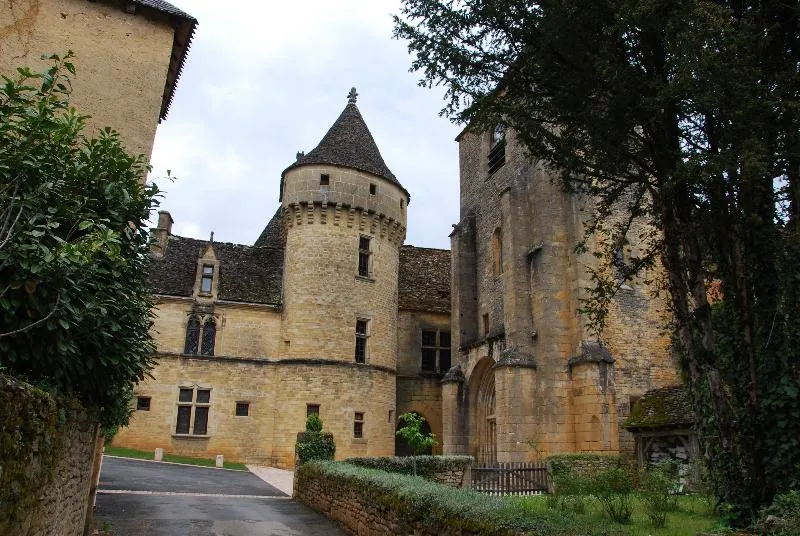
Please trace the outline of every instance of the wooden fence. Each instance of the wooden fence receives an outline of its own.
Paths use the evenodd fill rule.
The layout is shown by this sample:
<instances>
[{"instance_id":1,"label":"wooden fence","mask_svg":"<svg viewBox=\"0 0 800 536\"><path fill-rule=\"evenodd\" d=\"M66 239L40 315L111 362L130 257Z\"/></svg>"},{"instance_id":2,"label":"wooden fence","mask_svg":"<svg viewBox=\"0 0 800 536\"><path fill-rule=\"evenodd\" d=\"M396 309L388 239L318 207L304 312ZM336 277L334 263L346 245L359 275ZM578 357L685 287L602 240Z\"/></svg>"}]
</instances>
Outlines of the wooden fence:
<instances>
[{"instance_id":1,"label":"wooden fence","mask_svg":"<svg viewBox=\"0 0 800 536\"><path fill-rule=\"evenodd\" d=\"M472 490L493 495L538 495L548 492L548 475L546 465L542 463L498 463L490 465L476 465L472 467Z\"/></svg>"}]
</instances>

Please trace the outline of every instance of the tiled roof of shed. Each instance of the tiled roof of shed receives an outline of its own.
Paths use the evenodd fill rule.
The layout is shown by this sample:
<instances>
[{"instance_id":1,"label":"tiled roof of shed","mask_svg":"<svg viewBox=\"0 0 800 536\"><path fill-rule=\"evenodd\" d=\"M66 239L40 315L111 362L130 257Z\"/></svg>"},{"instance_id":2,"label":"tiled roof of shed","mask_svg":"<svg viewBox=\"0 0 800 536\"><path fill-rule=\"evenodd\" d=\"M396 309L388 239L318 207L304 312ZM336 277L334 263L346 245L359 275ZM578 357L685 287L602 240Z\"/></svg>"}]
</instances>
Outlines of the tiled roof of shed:
<instances>
[{"instance_id":1,"label":"tiled roof of shed","mask_svg":"<svg viewBox=\"0 0 800 536\"><path fill-rule=\"evenodd\" d=\"M220 264L218 298L222 300L266 304L279 304L281 300L281 293L283 262L283 248L259 247L228 243L214 242L213 246L215 254ZM155 294L187 297L192 296L197 270L197 262L208 245L207 241L181 237L173 235L169 238L164 257L153 259L149 278Z\"/></svg>"},{"instance_id":2,"label":"tiled roof of shed","mask_svg":"<svg viewBox=\"0 0 800 536\"><path fill-rule=\"evenodd\" d=\"M407 245L401 247L400 252L398 291L398 305L399 309L413 310L449 313L451 309L450 297L451 293L451 256L449 250L422 248Z\"/></svg>"},{"instance_id":3,"label":"tiled roof of shed","mask_svg":"<svg viewBox=\"0 0 800 536\"><path fill-rule=\"evenodd\" d=\"M307 154L303 155L299 154L297 161L285 169L282 174L281 193L283 189L283 178L288 171L296 167L309 164L324 164L344 166L367 172L382 178L398 186L408 195L409 194L386 165L374 140L355 102L355 96L351 96L350 100L340 115L316 147Z\"/></svg>"},{"instance_id":4,"label":"tiled roof of shed","mask_svg":"<svg viewBox=\"0 0 800 536\"><path fill-rule=\"evenodd\" d=\"M253 246L260 247L268 246L271 247L277 247L283 249L285 246L285 238L282 227L281 218L281 207L279 207L264 229L261 234L255 242Z\"/></svg>"},{"instance_id":5,"label":"tiled roof of shed","mask_svg":"<svg viewBox=\"0 0 800 536\"><path fill-rule=\"evenodd\" d=\"M647 429L689 427L695 423L695 416L691 406L690 397L683 386L670 386L648 391L635 403L630 415L623 425L628 429Z\"/></svg>"}]
</instances>

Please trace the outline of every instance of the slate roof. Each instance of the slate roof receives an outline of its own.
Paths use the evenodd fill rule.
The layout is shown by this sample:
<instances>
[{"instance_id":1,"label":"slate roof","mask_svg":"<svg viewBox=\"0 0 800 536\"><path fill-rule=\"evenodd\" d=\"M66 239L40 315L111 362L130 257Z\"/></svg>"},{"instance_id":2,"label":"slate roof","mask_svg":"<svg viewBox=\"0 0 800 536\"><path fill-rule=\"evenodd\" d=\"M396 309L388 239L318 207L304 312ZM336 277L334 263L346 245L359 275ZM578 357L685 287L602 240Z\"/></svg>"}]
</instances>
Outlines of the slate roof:
<instances>
[{"instance_id":1,"label":"slate roof","mask_svg":"<svg viewBox=\"0 0 800 536\"><path fill-rule=\"evenodd\" d=\"M451 294L451 256L449 250L423 248L406 245L401 247L400 252L398 291L398 309L450 313L451 308L450 298Z\"/></svg>"},{"instance_id":2,"label":"slate roof","mask_svg":"<svg viewBox=\"0 0 800 536\"><path fill-rule=\"evenodd\" d=\"M359 110L352 97L340 115L316 147L307 154L303 155L298 154L298 160L284 170L281 177L281 197L283 190L283 181L286 173L293 168L309 164L322 164L337 165L352 168L378 176L394 184L409 194L386 165L374 140Z\"/></svg>"},{"instance_id":3,"label":"slate roof","mask_svg":"<svg viewBox=\"0 0 800 536\"><path fill-rule=\"evenodd\" d=\"M163 0L132 0L133 4L156 10L169 16L174 30L174 37L163 95L159 118L162 120L166 119L190 46L198 22L194 17Z\"/></svg>"},{"instance_id":4,"label":"slate roof","mask_svg":"<svg viewBox=\"0 0 800 536\"><path fill-rule=\"evenodd\" d=\"M623 424L628 430L639 429L652 429L690 427L695 423L695 416L691 406L690 397L683 386L670 386L648 391L635 403L630 415Z\"/></svg>"},{"instance_id":5,"label":"slate roof","mask_svg":"<svg viewBox=\"0 0 800 536\"><path fill-rule=\"evenodd\" d=\"M281 220L281 207L278 207L275 213L253 245L257 247L265 247L263 246L277 247L283 249L285 246L285 238L283 231Z\"/></svg>"},{"instance_id":6,"label":"slate roof","mask_svg":"<svg viewBox=\"0 0 800 536\"><path fill-rule=\"evenodd\" d=\"M218 295L219 300L267 304L280 304L283 266L283 248L249 246L238 244L214 242L213 246L215 254L220 264ZM199 240L171 235L164 256L153 259L149 277L154 293L165 295L191 297L197 273L197 262L204 252L208 244L206 240Z\"/></svg>"}]
</instances>

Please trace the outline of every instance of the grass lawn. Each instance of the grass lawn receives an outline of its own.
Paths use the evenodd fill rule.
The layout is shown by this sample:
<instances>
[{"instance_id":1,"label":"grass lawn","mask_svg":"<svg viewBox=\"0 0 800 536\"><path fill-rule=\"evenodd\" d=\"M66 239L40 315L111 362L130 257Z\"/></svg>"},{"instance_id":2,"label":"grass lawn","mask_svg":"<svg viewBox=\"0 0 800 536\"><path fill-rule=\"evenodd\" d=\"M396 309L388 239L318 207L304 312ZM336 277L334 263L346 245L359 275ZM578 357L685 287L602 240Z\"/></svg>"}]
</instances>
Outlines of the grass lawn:
<instances>
[{"instance_id":1,"label":"grass lawn","mask_svg":"<svg viewBox=\"0 0 800 536\"><path fill-rule=\"evenodd\" d=\"M603 511L599 501L590 496L584 496L586 508L585 514L577 514L566 511L565 515L574 516L576 522L587 528L600 526L618 529L633 536L694 536L699 532L707 531L722 526L721 519L710 512L709 502L702 497L696 496L683 496L678 498L678 510L669 513L666 527L657 529L653 527L648 518L642 503L636 496L632 497L633 513L630 524L621 524L613 523ZM504 500L514 503L522 511L531 515L536 515L547 511L546 496L535 496L533 497L509 497Z\"/></svg>"},{"instance_id":2,"label":"grass lawn","mask_svg":"<svg viewBox=\"0 0 800 536\"><path fill-rule=\"evenodd\" d=\"M104 453L108 455L129 458L148 460L154 460L154 452L150 451L143 451L132 449L107 446L104 449ZM210 467L215 467L215 460L211 459L197 458L164 453L163 457L163 461L168 462L191 465ZM246 471L247 469L243 463L223 461L223 467L227 469Z\"/></svg>"}]
</instances>

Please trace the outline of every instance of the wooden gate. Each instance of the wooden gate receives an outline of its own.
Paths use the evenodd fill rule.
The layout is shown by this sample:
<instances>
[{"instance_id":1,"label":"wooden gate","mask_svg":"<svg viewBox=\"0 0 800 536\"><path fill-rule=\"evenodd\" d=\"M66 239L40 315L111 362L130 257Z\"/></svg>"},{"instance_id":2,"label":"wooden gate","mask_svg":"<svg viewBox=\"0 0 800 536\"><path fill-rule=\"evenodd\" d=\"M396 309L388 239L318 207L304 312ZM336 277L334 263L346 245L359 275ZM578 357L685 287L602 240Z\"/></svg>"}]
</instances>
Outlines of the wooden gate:
<instances>
[{"instance_id":1,"label":"wooden gate","mask_svg":"<svg viewBox=\"0 0 800 536\"><path fill-rule=\"evenodd\" d=\"M548 492L548 475L546 465L542 463L497 463L489 465L476 465L472 467L472 490L493 495L536 495Z\"/></svg>"}]
</instances>

